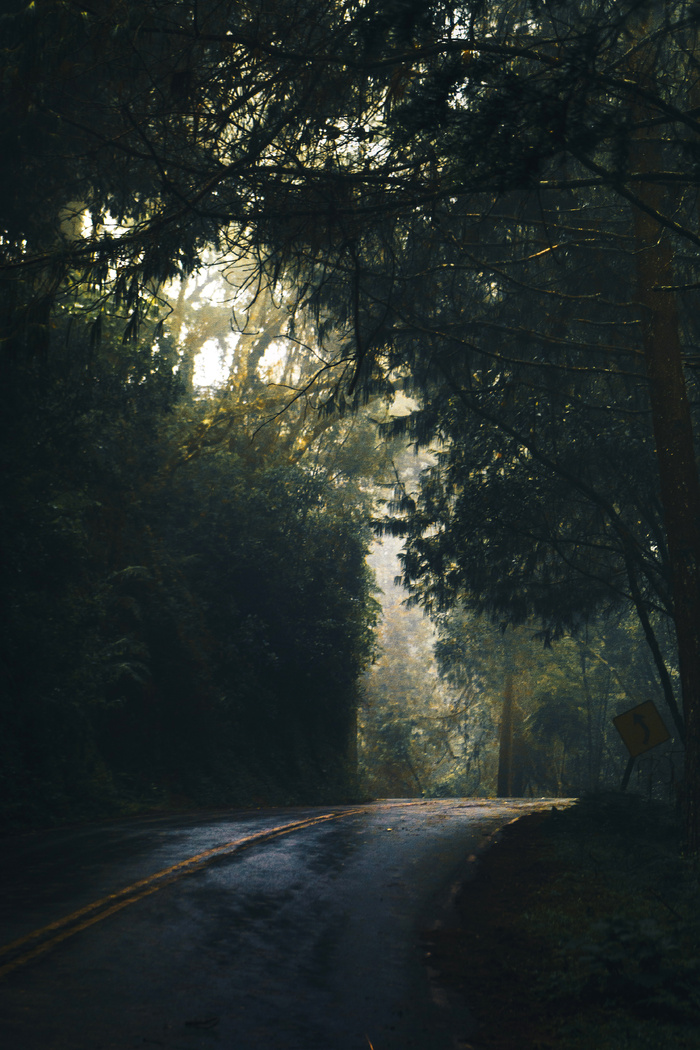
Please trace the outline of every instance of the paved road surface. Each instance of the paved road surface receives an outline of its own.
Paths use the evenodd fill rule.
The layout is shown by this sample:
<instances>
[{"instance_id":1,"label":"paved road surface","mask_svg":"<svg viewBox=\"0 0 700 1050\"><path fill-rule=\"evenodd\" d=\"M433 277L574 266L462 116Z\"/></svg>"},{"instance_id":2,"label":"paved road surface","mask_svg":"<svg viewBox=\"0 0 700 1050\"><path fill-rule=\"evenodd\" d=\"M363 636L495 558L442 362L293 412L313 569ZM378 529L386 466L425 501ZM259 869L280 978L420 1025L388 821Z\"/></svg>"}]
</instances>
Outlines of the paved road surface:
<instances>
[{"instance_id":1,"label":"paved road surface","mask_svg":"<svg viewBox=\"0 0 700 1050\"><path fill-rule=\"evenodd\" d=\"M469 1019L437 989L431 989L420 943L420 930L449 918L450 891L468 868L469 858L496 829L526 811L552 805L552 801L447 800L412 802L399 800L368 805L145 819L20 837L0 842L0 1047L8 1050L369 1050L457 1050L468 1033Z\"/></svg>"}]
</instances>

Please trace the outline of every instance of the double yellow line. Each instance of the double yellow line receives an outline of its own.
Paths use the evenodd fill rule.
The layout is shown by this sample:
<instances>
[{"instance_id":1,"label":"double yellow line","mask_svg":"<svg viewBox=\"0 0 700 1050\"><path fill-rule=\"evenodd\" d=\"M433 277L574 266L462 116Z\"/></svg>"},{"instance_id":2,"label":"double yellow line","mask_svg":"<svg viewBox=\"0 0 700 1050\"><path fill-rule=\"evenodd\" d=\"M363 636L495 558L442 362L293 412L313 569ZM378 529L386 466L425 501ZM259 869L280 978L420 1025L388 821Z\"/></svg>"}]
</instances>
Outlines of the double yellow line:
<instances>
[{"instance_id":1,"label":"double yellow line","mask_svg":"<svg viewBox=\"0 0 700 1050\"><path fill-rule=\"evenodd\" d=\"M364 812L364 808L329 813L282 825L228 842L201 852L112 893L14 941L0 947L0 979L83 930L103 920L125 907L154 893L174 881L229 853L234 853L281 836L325 822Z\"/></svg>"}]
</instances>

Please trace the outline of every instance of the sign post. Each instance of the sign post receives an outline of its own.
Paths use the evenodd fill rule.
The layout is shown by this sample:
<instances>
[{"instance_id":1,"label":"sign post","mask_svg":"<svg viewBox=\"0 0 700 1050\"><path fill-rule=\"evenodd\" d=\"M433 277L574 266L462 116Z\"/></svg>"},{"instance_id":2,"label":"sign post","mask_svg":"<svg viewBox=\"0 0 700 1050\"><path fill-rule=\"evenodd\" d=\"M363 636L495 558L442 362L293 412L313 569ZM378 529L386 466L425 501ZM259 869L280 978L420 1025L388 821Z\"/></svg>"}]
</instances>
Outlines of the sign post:
<instances>
[{"instance_id":1,"label":"sign post","mask_svg":"<svg viewBox=\"0 0 700 1050\"><path fill-rule=\"evenodd\" d=\"M670 739L670 735L653 701L647 701L613 718L613 722L627 748L630 755L620 790L625 790L629 781L636 758L647 751Z\"/></svg>"}]
</instances>

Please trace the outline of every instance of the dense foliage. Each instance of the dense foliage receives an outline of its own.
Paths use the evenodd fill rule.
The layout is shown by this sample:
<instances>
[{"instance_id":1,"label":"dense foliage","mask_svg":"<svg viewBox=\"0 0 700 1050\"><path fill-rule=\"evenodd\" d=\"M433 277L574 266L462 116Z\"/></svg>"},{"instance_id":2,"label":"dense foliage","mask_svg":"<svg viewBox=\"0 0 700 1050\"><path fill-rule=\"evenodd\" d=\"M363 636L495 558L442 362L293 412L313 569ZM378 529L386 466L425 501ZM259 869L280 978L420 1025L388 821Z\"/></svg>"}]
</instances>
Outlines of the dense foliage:
<instances>
[{"instance_id":1,"label":"dense foliage","mask_svg":"<svg viewBox=\"0 0 700 1050\"><path fill-rule=\"evenodd\" d=\"M393 296L394 322L389 334L392 357L410 367L410 383L421 403L412 416L397 423L417 443L435 443L435 463L424 473L418 492L399 492L389 529L407 536L404 577L425 606L438 612L464 599L479 611L516 624L536 617L546 641L578 628L600 612L629 604L635 610L651 647L671 718L682 736L682 718L653 624L655 614L674 617L673 578L665 533L647 377L634 339L639 327L628 290L634 281L624 243L632 238L624 220L613 234L611 221L604 251L597 242L601 216L591 198L584 216L567 215L568 236L564 245L549 246L546 221L557 219L555 205L542 194L537 213L515 202L484 217L474 213L474 201L460 213L455 205L442 218L450 237L434 236L428 228L413 233ZM464 242L483 243L480 273L465 256ZM684 350L692 351L694 318L684 319ZM418 296L427 281L436 294L427 300Z\"/></svg>"},{"instance_id":2,"label":"dense foliage","mask_svg":"<svg viewBox=\"0 0 700 1050\"><path fill-rule=\"evenodd\" d=\"M442 796L446 795L569 796L619 789L627 754L612 719L627 709L650 700L658 702L658 681L654 661L634 612L620 612L594 618L573 636L565 635L544 648L535 621L504 630L496 623L458 606L429 619L419 608L406 604L404 589L394 584L400 540L385 538L370 558L382 590L383 619L378 628L378 658L364 676L359 713L359 771L367 791L380 796ZM666 718L672 739L638 761L633 784L653 796L671 800L682 771L683 747L670 719ZM656 628L673 680L678 680L667 624L660 620Z\"/></svg>"},{"instance_id":3,"label":"dense foliage","mask_svg":"<svg viewBox=\"0 0 700 1050\"><path fill-rule=\"evenodd\" d=\"M698 135L697 61L700 21L695 3L595 0L565 3L530 0L276 2L98 3L87 10L69 0L14 1L3 17L2 140L4 155L24 162L3 166L0 220L0 335L4 360L33 382L42 354L55 357L63 310L84 322L81 339L97 348L108 324L102 308L125 312L118 327L134 344L172 278L194 273L211 247L249 261L249 288L264 271L295 289L287 333L321 355L320 370L333 378L322 399L328 415L350 392L356 399L406 383L421 403L406 428L418 442L441 442L440 459L418 497L403 500L395 527L409 532L405 577L427 604L467 602L514 623L535 616L548 636L579 627L605 607L630 605L639 617L671 715L687 743L686 808L690 846L700 845L700 491L695 448ZM202 419L177 463L235 430L232 415L216 413L214 426ZM655 625L660 614L674 621L681 689L678 699ZM315 342L302 332L315 322Z\"/></svg>"},{"instance_id":4,"label":"dense foliage","mask_svg":"<svg viewBox=\"0 0 700 1050\"><path fill-rule=\"evenodd\" d=\"M356 679L371 656L374 607L366 558L369 506L352 471L363 467L349 449L355 439L346 431L344 471L338 470L338 433L322 448L304 431L301 411L256 441L253 432L270 418L263 394L275 395L254 370L236 392L189 389L181 374L186 355L171 334L154 338L153 329L137 342L124 344L106 327L100 347L91 344L89 327L60 314L47 356L5 364L2 396L3 532L0 735L3 818L11 823L90 815L146 804L312 800L346 797L354 791ZM307 456L292 455L294 425Z\"/></svg>"}]
</instances>

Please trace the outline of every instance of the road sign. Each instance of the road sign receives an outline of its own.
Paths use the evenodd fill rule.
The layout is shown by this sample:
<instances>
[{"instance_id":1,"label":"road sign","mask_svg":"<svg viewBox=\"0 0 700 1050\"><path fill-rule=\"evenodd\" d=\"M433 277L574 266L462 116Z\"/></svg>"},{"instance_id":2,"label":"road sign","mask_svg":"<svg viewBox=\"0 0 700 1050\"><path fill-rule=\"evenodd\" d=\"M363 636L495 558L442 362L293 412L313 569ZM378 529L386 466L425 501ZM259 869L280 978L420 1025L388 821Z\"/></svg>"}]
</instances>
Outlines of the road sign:
<instances>
[{"instance_id":1,"label":"road sign","mask_svg":"<svg viewBox=\"0 0 700 1050\"><path fill-rule=\"evenodd\" d=\"M670 736L662 719L653 702L648 701L629 710L615 717L613 723L620 734L632 759L668 740Z\"/></svg>"}]
</instances>

